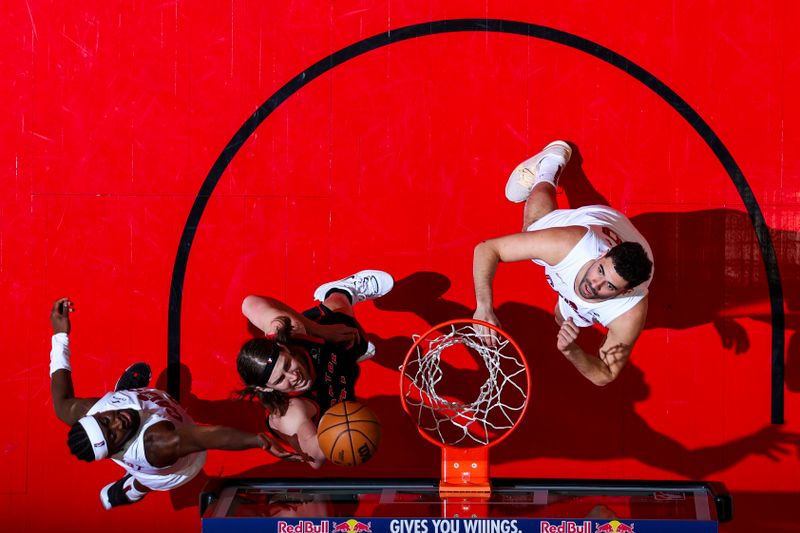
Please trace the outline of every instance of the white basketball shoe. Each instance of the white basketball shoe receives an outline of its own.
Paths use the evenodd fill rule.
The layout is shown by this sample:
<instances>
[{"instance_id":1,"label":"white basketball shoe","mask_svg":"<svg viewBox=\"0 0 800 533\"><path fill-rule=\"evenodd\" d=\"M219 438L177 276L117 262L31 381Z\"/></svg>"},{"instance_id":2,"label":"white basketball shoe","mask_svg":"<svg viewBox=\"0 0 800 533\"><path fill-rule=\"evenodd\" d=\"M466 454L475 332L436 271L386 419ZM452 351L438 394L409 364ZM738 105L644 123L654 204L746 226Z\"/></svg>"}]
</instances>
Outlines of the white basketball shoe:
<instances>
[{"instance_id":1,"label":"white basketball shoe","mask_svg":"<svg viewBox=\"0 0 800 533\"><path fill-rule=\"evenodd\" d=\"M362 270L362 271L342 279L326 283L319 286L314 292L314 299L320 301L324 301L328 294L332 289L336 289L344 291L350 294L353 305L363 301L375 299L383 296L387 294L392 290L394 283L392 276L386 272L378 270Z\"/></svg>"},{"instance_id":2,"label":"white basketball shoe","mask_svg":"<svg viewBox=\"0 0 800 533\"><path fill-rule=\"evenodd\" d=\"M556 140L545 146L543 150L516 167L509 177L505 190L506 197L510 202L518 203L526 201L531 192L536 184L542 181L546 181L555 187L559 175L571 157L572 149L566 141ZM539 176L539 167L543 160L550 157L554 158L552 162L558 165L558 169L552 175Z\"/></svg>"},{"instance_id":3,"label":"white basketball shoe","mask_svg":"<svg viewBox=\"0 0 800 533\"><path fill-rule=\"evenodd\" d=\"M364 353L357 359L357 363L361 363L374 357L376 353L376 347L372 342L368 341L367 343L367 347Z\"/></svg>"}]
</instances>

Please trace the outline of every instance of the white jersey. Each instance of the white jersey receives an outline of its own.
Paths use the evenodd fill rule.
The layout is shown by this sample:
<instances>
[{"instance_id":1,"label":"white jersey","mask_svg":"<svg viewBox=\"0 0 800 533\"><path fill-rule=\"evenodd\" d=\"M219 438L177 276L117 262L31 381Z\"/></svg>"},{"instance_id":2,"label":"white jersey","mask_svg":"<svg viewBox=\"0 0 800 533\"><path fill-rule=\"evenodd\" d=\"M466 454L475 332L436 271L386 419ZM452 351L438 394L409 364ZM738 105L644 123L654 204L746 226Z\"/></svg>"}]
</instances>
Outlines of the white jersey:
<instances>
[{"instance_id":1,"label":"white jersey","mask_svg":"<svg viewBox=\"0 0 800 533\"><path fill-rule=\"evenodd\" d=\"M528 227L528 231L533 231L556 227L583 226L587 228L587 232L561 262L552 266L540 260L532 260L538 264L544 266L546 279L551 287L559 294L558 307L564 319L571 318L578 327L588 327L598 322L607 327L612 321L638 304L648 294L648 287L652 278L635 287L632 292L606 300L591 302L582 299L575 291L575 281L582 267L603 255L611 248L621 242L636 242L642 245L651 261L653 257L651 249L646 240L622 213L606 206L592 205L572 210L564 209L551 212Z\"/></svg>"},{"instance_id":2,"label":"white jersey","mask_svg":"<svg viewBox=\"0 0 800 533\"><path fill-rule=\"evenodd\" d=\"M122 449L111 457L114 461L125 469L139 482L152 490L169 490L190 481L203 467L206 456L206 451L193 453L181 458L172 465L161 468L151 465L146 457L144 443L146 430L155 424L164 421L169 421L177 428L194 423L182 407L165 392L155 389L134 389L108 393L90 408L86 415L91 415L105 411L128 409L133 409L139 412L141 423L136 435L129 440Z\"/></svg>"}]
</instances>

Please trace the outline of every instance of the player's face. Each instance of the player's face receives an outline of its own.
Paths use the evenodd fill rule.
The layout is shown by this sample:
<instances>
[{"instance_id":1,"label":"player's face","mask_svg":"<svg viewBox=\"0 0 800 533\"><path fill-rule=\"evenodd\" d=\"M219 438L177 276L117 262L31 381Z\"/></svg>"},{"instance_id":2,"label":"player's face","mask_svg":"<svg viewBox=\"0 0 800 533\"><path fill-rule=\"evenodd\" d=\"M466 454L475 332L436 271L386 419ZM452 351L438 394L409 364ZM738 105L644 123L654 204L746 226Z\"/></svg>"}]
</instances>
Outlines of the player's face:
<instances>
[{"instance_id":1,"label":"player's face","mask_svg":"<svg viewBox=\"0 0 800 533\"><path fill-rule=\"evenodd\" d=\"M110 455L120 451L125 443L135 435L139 428L141 421L138 411L131 409L124 409L100 412L93 415L99 424L106 440Z\"/></svg>"},{"instance_id":2,"label":"player's face","mask_svg":"<svg viewBox=\"0 0 800 533\"><path fill-rule=\"evenodd\" d=\"M307 391L313 385L313 380L309 369L301 354L293 354L285 347L281 347L281 351L279 355L274 368L266 385L267 388L280 392L286 393Z\"/></svg>"},{"instance_id":3,"label":"player's face","mask_svg":"<svg viewBox=\"0 0 800 533\"><path fill-rule=\"evenodd\" d=\"M627 291L627 281L618 274L614 268L613 261L609 258L603 256L592 263L586 272L579 284L577 289L580 297L586 300L604 300L613 298Z\"/></svg>"}]
</instances>

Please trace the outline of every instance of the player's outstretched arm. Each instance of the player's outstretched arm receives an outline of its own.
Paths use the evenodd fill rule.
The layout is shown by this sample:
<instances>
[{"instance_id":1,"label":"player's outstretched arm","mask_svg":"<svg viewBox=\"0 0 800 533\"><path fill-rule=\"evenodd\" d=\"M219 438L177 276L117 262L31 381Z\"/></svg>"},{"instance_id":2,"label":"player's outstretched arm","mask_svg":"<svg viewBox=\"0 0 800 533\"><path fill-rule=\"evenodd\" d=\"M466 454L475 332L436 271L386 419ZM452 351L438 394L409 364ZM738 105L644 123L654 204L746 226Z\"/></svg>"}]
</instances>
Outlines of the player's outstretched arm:
<instances>
[{"instance_id":1,"label":"player's outstretched arm","mask_svg":"<svg viewBox=\"0 0 800 533\"><path fill-rule=\"evenodd\" d=\"M317 426L313 420L318 410L315 403L307 399L301 398L291 398L286 411L282 416L272 412L269 418L269 424L276 432L282 436L296 449L308 455L312 459L308 463L315 469L321 468L325 461L325 456L319 446L317 435Z\"/></svg>"},{"instance_id":2,"label":"player's outstretched arm","mask_svg":"<svg viewBox=\"0 0 800 533\"><path fill-rule=\"evenodd\" d=\"M51 395L56 416L67 425L71 425L84 416L91 407L96 402L98 398L75 398L71 373L69 342L69 334L71 330L69 315L74 309L71 301L67 298L60 298L54 302L50 315L50 319L53 330L52 344L50 358Z\"/></svg>"},{"instance_id":3,"label":"player's outstretched arm","mask_svg":"<svg viewBox=\"0 0 800 533\"><path fill-rule=\"evenodd\" d=\"M644 326L647 310L647 300L646 296L636 306L613 321L609 324L608 333L596 357L585 352L575 341L580 329L569 319L562 322L557 339L557 347L582 375L598 386L604 386L615 380L629 358L635 343Z\"/></svg>"},{"instance_id":4,"label":"player's outstretched arm","mask_svg":"<svg viewBox=\"0 0 800 533\"><path fill-rule=\"evenodd\" d=\"M223 426L188 425L177 428L169 421L162 421L148 428L145 437L146 456L153 466L162 467L172 465L179 459L189 454L206 450L231 450L235 451L261 448L277 458L290 461L306 461L311 459L301 453L287 451L266 434L254 434Z\"/></svg>"},{"instance_id":5,"label":"player's outstretched arm","mask_svg":"<svg viewBox=\"0 0 800 533\"><path fill-rule=\"evenodd\" d=\"M288 317L291 321L294 332L304 334L308 332L306 326L309 321L299 313L286 304L274 298L264 296L250 295L245 297L242 303L242 312L250 322L261 330L267 335L275 333L280 324L277 320L280 317Z\"/></svg>"},{"instance_id":6,"label":"player's outstretched arm","mask_svg":"<svg viewBox=\"0 0 800 533\"><path fill-rule=\"evenodd\" d=\"M493 311L493 281L500 258L495 239L479 243L474 249L473 262L473 277L476 302L476 309L473 318L499 326L499 321Z\"/></svg>"},{"instance_id":7,"label":"player's outstretched arm","mask_svg":"<svg viewBox=\"0 0 800 533\"><path fill-rule=\"evenodd\" d=\"M574 227L553 228L536 231L517 233L481 242L474 248L473 263L473 277L476 300L476 311L472 317L499 326L499 322L493 310L493 283L498 263L503 262L514 262L526 260L541 260L551 265L555 265L563 259L586 232L585 227Z\"/></svg>"}]
</instances>

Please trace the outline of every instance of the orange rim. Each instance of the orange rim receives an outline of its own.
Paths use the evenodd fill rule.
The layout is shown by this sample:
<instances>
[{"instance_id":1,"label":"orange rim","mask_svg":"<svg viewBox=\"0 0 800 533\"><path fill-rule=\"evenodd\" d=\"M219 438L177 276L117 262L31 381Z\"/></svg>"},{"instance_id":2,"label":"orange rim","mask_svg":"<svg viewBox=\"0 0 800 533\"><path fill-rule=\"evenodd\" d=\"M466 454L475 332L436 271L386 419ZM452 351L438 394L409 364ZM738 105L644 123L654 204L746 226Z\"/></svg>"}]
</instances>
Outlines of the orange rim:
<instances>
[{"instance_id":1,"label":"orange rim","mask_svg":"<svg viewBox=\"0 0 800 533\"><path fill-rule=\"evenodd\" d=\"M511 428L495 439L485 444L478 444L474 446L452 446L435 439L417 424L418 432L427 440L441 448L467 449L481 447L490 448L505 440L517 427L527 411L530 395L530 369L524 354L517 343L504 331L498 327L487 322L475 319L454 319L439 324L430 328L427 332L416 339L407 353L400 370L400 378L399 382L402 407L413 420L414 414L407 403L404 384L407 382L406 369L411 356L415 353L421 342L440 329L457 324L475 324L487 327L500 335L512 345L525 370L526 379L525 390L525 401L523 407Z\"/></svg>"}]
</instances>

